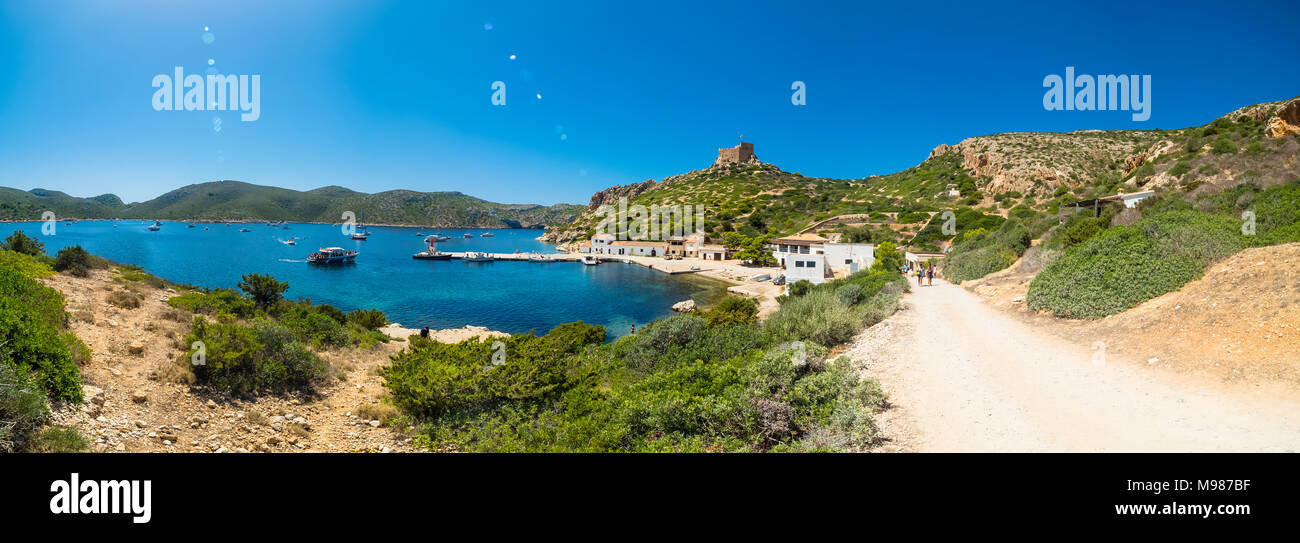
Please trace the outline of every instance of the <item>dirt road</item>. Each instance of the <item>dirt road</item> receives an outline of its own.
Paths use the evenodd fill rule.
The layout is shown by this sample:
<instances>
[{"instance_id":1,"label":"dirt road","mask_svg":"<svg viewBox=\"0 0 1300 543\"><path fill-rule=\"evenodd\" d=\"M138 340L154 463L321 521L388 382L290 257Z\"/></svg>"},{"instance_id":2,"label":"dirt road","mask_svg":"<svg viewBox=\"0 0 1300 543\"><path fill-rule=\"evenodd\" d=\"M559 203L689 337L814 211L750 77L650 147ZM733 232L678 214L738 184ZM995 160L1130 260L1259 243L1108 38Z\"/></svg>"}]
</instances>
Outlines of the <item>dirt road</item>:
<instances>
[{"instance_id":1,"label":"dirt road","mask_svg":"<svg viewBox=\"0 0 1300 543\"><path fill-rule=\"evenodd\" d=\"M934 286L915 287L898 314L858 335L847 354L860 364L865 374L880 380L894 407L879 416L886 451L1300 451L1300 407L1295 396L1248 394L1219 383L1177 379L1143 368L1144 362L1109 358L1086 337L1066 342L983 304L978 297L958 287L936 280Z\"/></svg>"}]
</instances>

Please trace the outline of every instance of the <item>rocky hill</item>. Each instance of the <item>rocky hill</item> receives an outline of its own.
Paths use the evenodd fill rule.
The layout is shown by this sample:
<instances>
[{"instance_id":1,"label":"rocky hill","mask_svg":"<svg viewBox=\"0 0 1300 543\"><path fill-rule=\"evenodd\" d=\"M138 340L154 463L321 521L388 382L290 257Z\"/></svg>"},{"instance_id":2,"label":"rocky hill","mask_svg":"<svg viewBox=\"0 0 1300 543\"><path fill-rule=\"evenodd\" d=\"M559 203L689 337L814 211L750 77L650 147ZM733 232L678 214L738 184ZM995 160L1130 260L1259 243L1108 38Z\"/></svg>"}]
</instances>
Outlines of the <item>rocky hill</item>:
<instances>
[{"instance_id":1,"label":"rocky hill","mask_svg":"<svg viewBox=\"0 0 1300 543\"><path fill-rule=\"evenodd\" d=\"M537 228L569 223L582 210L581 206L566 204L547 206L532 204L503 204L490 202L455 192L423 192L396 190L370 194L335 186L323 187L306 192L234 181L218 181L185 186L145 202L125 204L116 196L107 194L91 198L76 198L60 192L41 189L27 191L0 187L0 217L10 220L37 220L44 211L53 211L57 216L88 219L103 218L238 220L283 220L309 222L340 222L343 211L352 211L360 221L375 224L404 224L440 227Z\"/></svg>"},{"instance_id":2,"label":"rocky hill","mask_svg":"<svg viewBox=\"0 0 1300 543\"><path fill-rule=\"evenodd\" d=\"M547 240L562 242L588 238L599 222L598 209L601 204L617 205L619 198L628 198L629 204L654 205L692 204L706 207L706 232L737 231L751 235L782 235L796 232L833 216L858 215L874 218L864 222L885 232L913 228L896 218L964 206L1005 216L1018 205L1039 212L1054 213L1074 201L1139 190L1217 192L1248 182L1265 188L1300 177L1300 98L1242 107L1203 126L1172 130L1089 130L1064 133L1007 133L972 137L955 144L938 145L922 164L897 173L854 179L815 178L787 172L771 164L721 164L656 181L613 187L594 194L588 207L571 225L548 232Z\"/></svg>"}]
</instances>

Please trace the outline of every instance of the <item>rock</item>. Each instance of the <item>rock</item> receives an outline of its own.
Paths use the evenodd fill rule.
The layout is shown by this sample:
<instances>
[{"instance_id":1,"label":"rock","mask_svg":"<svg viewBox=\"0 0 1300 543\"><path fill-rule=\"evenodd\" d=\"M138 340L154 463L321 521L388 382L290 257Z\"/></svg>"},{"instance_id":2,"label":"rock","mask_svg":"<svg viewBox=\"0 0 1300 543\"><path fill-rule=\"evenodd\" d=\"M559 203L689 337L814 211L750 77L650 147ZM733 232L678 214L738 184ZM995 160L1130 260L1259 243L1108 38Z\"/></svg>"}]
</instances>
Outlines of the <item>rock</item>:
<instances>
[{"instance_id":1,"label":"rock","mask_svg":"<svg viewBox=\"0 0 1300 543\"><path fill-rule=\"evenodd\" d=\"M139 356L143 354L145 349L144 345L140 343L130 343L127 349L129 354L133 356Z\"/></svg>"},{"instance_id":2,"label":"rock","mask_svg":"<svg viewBox=\"0 0 1300 543\"><path fill-rule=\"evenodd\" d=\"M84 401L91 404L101 405L105 402L104 392L101 388L90 385L82 385Z\"/></svg>"},{"instance_id":3,"label":"rock","mask_svg":"<svg viewBox=\"0 0 1300 543\"><path fill-rule=\"evenodd\" d=\"M1015 304L1019 304L1023 302L1024 298L1020 296L1019 296L1012 298L1012 303Z\"/></svg>"},{"instance_id":4,"label":"rock","mask_svg":"<svg viewBox=\"0 0 1300 543\"><path fill-rule=\"evenodd\" d=\"M131 398L132 402L137 403L144 403L148 401L148 396L146 392L139 390L131 392Z\"/></svg>"},{"instance_id":5,"label":"rock","mask_svg":"<svg viewBox=\"0 0 1300 543\"><path fill-rule=\"evenodd\" d=\"M695 300L689 299L677 303L672 305L672 310L681 313L687 313L694 312L696 308Z\"/></svg>"},{"instance_id":6,"label":"rock","mask_svg":"<svg viewBox=\"0 0 1300 543\"><path fill-rule=\"evenodd\" d=\"M371 427L379 427L381 423L380 422L379 420L373 420L368 423Z\"/></svg>"},{"instance_id":7,"label":"rock","mask_svg":"<svg viewBox=\"0 0 1300 543\"><path fill-rule=\"evenodd\" d=\"M205 407L209 409L214 409L218 407L215 401L214 401L210 399L205 403Z\"/></svg>"},{"instance_id":8,"label":"rock","mask_svg":"<svg viewBox=\"0 0 1300 543\"><path fill-rule=\"evenodd\" d=\"M1292 100L1278 109L1276 113L1273 117L1269 118L1265 134L1268 138L1280 138L1295 134L1300 134L1300 100Z\"/></svg>"}]
</instances>

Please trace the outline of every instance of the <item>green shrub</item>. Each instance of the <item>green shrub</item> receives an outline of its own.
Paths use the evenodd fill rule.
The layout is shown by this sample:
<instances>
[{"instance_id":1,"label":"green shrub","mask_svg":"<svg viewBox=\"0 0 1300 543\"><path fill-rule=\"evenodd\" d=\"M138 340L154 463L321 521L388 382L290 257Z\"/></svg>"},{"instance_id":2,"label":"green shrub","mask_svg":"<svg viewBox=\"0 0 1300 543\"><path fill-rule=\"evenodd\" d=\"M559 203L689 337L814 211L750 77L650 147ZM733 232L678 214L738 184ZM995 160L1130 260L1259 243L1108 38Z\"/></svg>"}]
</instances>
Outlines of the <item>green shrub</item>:
<instances>
[{"instance_id":1,"label":"green shrub","mask_svg":"<svg viewBox=\"0 0 1300 543\"><path fill-rule=\"evenodd\" d=\"M1114 314L1177 288L1201 276L1206 265L1229 255L1246 245L1238 230L1239 224L1229 218L1190 211L1176 211L1144 219L1135 225L1114 227L1068 250L1058 259L1046 266L1030 284L1027 300L1031 309L1052 311L1056 316L1072 318L1098 318Z\"/></svg>"},{"instance_id":2,"label":"green shrub","mask_svg":"<svg viewBox=\"0 0 1300 543\"><path fill-rule=\"evenodd\" d=\"M871 271L897 272L902 266L905 259L904 255L899 251L894 243L886 241L877 246L874 250L874 261L871 267Z\"/></svg>"},{"instance_id":3,"label":"green shrub","mask_svg":"<svg viewBox=\"0 0 1300 543\"><path fill-rule=\"evenodd\" d=\"M808 293L814 286L812 282L807 280L799 280L789 284L788 291L788 295L791 297L800 297Z\"/></svg>"},{"instance_id":4,"label":"green shrub","mask_svg":"<svg viewBox=\"0 0 1300 543\"><path fill-rule=\"evenodd\" d=\"M34 278L45 277L53 274L54 270L47 264L39 259L23 253L9 250L0 250L0 266L14 270L25 277Z\"/></svg>"},{"instance_id":5,"label":"green shrub","mask_svg":"<svg viewBox=\"0 0 1300 543\"><path fill-rule=\"evenodd\" d=\"M7 268L0 268L0 336L8 340L3 346L4 360L0 362L30 373L37 385L53 398L76 402L80 402L82 394L79 372L62 334L68 319L61 296L57 291Z\"/></svg>"},{"instance_id":6,"label":"green shrub","mask_svg":"<svg viewBox=\"0 0 1300 543\"><path fill-rule=\"evenodd\" d=\"M346 316L348 322L354 323L368 330L375 330L390 324L384 312L377 309L358 309L348 313Z\"/></svg>"},{"instance_id":7,"label":"green shrub","mask_svg":"<svg viewBox=\"0 0 1300 543\"><path fill-rule=\"evenodd\" d=\"M283 298L281 294L289 288L288 282L281 282L268 275L255 274L244 274L237 286L251 297L259 309L267 309Z\"/></svg>"},{"instance_id":8,"label":"green shrub","mask_svg":"<svg viewBox=\"0 0 1300 543\"><path fill-rule=\"evenodd\" d=\"M200 341L205 352L204 364L192 366L197 381L219 389L240 393L273 392L308 387L314 379L326 376L326 364L299 342L294 333L284 326L271 321L257 320L250 326L229 322L208 323L203 317L196 316L190 333L185 339L185 343L192 346ZM193 348L185 354L185 360L191 360L197 349Z\"/></svg>"},{"instance_id":9,"label":"green shrub","mask_svg":"<svg viewBox=\"0 0 1300 543\"><path fill-rule=\"evenodd\" d=\"M750 298L738 296L727 296L713 307L702 313L707 325L712 326L743 325L756 323L759 304L757 300Z\"/></svg>"},{"instance_id":10,"label":"green shrub","mask_svg":"<svg viewBox=\"0 0 1300 543\"><path fill-rule=\"evenodd\" d=\"M24 450L31 438L45 423L49 416L46 394L31 378L28 374L6 360L0 360L0 452L10 452Z\"/></svg>"},{"instance_id":11,"label":"green shrub","mask_svg":"<svg viewBox=\"0 0 1300 543\"><path fill-rule=\"evenodd\" d=\"M31 442L28 448L28 452L41 453L71 453L84 452L89 449L89 441L75 428L60 426L50 426L41 431Z\"/></svg>"},{"instance_id":12,"label":"green shrub","mask_svg":"<svg viewBox=\"0 0 1300 543\"><path fill-rule=\"evenodd\" d=\"M36 240L28 236L22 231L15 231L0 244L0 250L5 250L12 251L30 256L40 257L45 255L45 250L42 242Z\"/></svg>"},{"instance_id":13,"label":"green shrub","mask_svg":"<svg viewBox=\"0 0 1300 543\"><path fill-rule=\"evenodd\" d=\"M1236 154L1238 151L1238 147L1234 141L1228 135L1224 134L1216 138L1211 149L1215 154Z\"/></svg>"},{"instance_id":14,"label":"green shrub","mask_svg":"<svg viewBox=\"0 0 1300 543\"><path fill-rule=\"evenodd\" d=\"M242 318L252 318L257 312L254 302L229 289L192 290L166 300L169 305L195 313L218 315L226 314Z\"/></svg>"},{"instance_id":15,"label":"green shrub","mask_svg":"<svg viewBox=\"0 0 1300 543\"><path fill-rule=\"evenodd\" d=\"M53 265L53 269L60 272L66 272L79 277L85 277L94 264L93 264L91 255L82 248L80 245L62 248L58 251Z\"/></svg>"}]
</instances>

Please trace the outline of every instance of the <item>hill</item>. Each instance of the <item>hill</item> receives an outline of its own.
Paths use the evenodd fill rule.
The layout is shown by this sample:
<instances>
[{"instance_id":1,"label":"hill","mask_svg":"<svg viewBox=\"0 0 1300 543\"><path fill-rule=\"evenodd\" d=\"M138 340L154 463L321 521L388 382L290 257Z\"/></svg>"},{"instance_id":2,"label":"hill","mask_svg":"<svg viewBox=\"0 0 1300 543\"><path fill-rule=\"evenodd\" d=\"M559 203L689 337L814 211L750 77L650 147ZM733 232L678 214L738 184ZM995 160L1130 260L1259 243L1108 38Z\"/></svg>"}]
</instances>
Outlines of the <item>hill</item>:
<instances>
[{"instance_id":1,"label":"hill","mask_svg":"<svg viewBox=\"0 0 1300 543\"><path fill-rule=\"evenodd\" d=\"M125 204L116 196L107 194L91 198L76 198L60 192L40 189L25 191L0 187L0 217L11 220L35 220L47 209L60 217L201 220L284 220L306 222L339 222L344 211L354 212L359 221L375 224L402 224L443 227L520 228L547 227L570 222L582 208L575 205L502 204L490 202L455 192L423 192L396 190L370 194L335 186L328 186L305 192L233 181L218 181L185 186L145 202Z\"/></svg>"},{"instance_id":2,"label":"hill","mask_svg":"<svg viewBox=\"0 0 1300 543\"><path fill-rule=\"evenodd\" d=\"M626 197L631 205L691 204L706 207L705 231L711 234L734 231L753 236L780 236L806 230L855 230L859 239L896 242L932 250L942 239L923 228L938 211L953 209L958 213L960 231L962 210L1052 224L1069 203L1124 192L1155 190L1165 193L1214 194L1247 182L1265 188L1300 178L1300 99L1245 106L1202 126L1171 130L1080 131L1065 133L1009 133L970 137L956 144L937 146L921 164L900 172L855 179L818 178L789 173L773 165L716 163L708 168L667 178L608 188L593 195L586 211L569 226L548 232L549 240L560 242L589 238L599 222L598 207Z\"/></svg>"}]
</instances>

